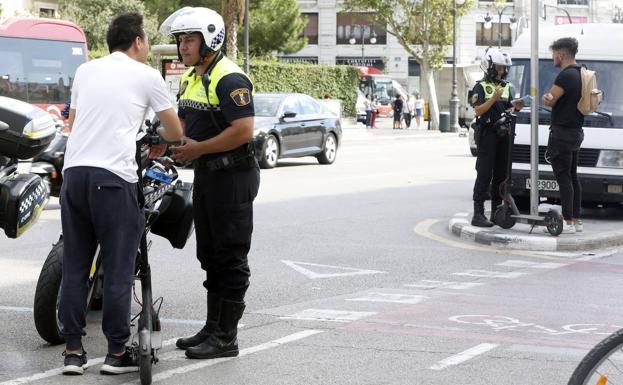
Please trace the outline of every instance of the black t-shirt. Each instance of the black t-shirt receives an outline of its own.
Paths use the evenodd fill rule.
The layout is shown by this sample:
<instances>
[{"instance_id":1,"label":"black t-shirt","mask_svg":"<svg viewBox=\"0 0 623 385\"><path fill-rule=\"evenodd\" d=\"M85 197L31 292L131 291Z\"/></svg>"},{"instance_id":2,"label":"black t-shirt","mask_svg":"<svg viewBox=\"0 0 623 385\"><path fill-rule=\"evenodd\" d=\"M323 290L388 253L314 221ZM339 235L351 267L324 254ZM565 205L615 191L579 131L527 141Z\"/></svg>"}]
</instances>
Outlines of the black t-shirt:
<instances>
[{"instance_id":1,"label":"black t-shirt","mask_svg":"<svg viewBox=\"0 0 623 385\"><path fill-rule=\"evenodd\" d=\"M514 88L511 84L510 87L508 98L502 97L495 102L488 111L479 117L479 122L486 126L495 123L507 109L513 107L511 101L515 92ZM473 107L483 104L486 100L484 87L479 81L474 87L472 93L472 98L470 102Z\"/></svg>"},{"instance_id":2,"label":"black t-shirt","mask_svg":"<svg viewBox=\"0 0 623 385\"><path fill-rule=\"evenodd\" d=\"M393 103L394 105L394 113L398 113L396 114L402 113L403 105L403 100L401 99L395 99Z\"/></svg>"},{"instance_id":3,"label":"black t-shirt","mask_svg":"<svg viewBox=\"0 0 623 385\"><path fill-rule=\"evenodd\" d=\"M190 138L197 141L203 141L216 136L222 131L228 127L232 121L240 118L254 116L253 89L252 84L246 75L241 73L232 73L223 77L218 83L216 89L220 104L220 111L213 111L214 117L219 127L215 127L209 111L188 106L179 108L178 115L180 118L185 120L185 135Z\"/></svg>"},{"instance_id":4,"label":"black t-shirt","mask_svg":"<svg viewBox=\"0 0 623 385\"><path fill-rule=\"evenodd\" d=\"M554 84L563 89L564 93L552 108L551 121L552 127L558 127L576 130L581 129L584 122L584 115L577 109L577 105L581 97L581 90L582 86L579 65L573 64L562 70L555 79Z\"/></svg>"}]
</instances>

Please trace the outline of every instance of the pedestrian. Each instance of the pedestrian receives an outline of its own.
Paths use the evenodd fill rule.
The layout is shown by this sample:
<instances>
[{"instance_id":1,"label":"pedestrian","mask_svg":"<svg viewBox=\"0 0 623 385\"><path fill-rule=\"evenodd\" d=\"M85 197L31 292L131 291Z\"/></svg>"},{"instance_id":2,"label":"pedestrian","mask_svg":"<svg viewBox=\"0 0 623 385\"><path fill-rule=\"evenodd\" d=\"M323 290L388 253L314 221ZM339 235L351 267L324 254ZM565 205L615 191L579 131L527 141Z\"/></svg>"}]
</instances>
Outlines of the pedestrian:
<instances>
[{"instance_id":1,"label":"pedestrian","mask_svg":"<svg viewBox=\"0 0 623 385\"><path fill-rule=\"evenodd\" d=\"M550 47L555 67L561 69L554 82L549 92L542 96L543 104L552 108L550 132L548 143L547 154L559 186L562 214L565 221L563 228L563 233L575 233L583 230L580 215L582 190L577 176L578 154L584 135L583 131L584 115L576 108L581 97L582 83L580 72L581 67L577 64L575 59L578 49L578 41L574 38L568 37L555 40Z\"/></svg>"},{"instance_id":2,"label":"pedestrian","mask_svg":"<svg viewBox=\"0 0 623 385\"><path fill-rule=\"evenodd\" d=\"M405 122L406 128L407 129L409 129L411 124L411 117L412 112L411 107L411 99L410 95L407 95L407 99L403 102L403 117Z\"/></svg>"},{"instance_id":3,"label":"pedestrian","mask_svg":"<svg viewBox=\"0 0 623 385\"><path fill-rule=\"evenodd\" d=\"M107 28L107 39L110 55L84 63L77 69L72 87L69 125L71 132L68 139L64 162L61 196L61 217L64 247L62 270L62 283L59 308L60 332L66 341L63 374L82 375L88 361L81 340L85 333L85 310L88 292L88 279L93 257L99 244L105 271L102 328L108 342L108 353L100 370L104 374L119 374L139 370L135 357L126 345L130 335L130 310L135 260L144 228L144 215L139 205L138 166L136 162L136 136L146 114L150 108L154 110L165 128L160 130L164 138L170 141L180 141L182 128L171 103L166 85L158 71L144 64L149 52L149 42L144 30L142 16L133 12L116 17Z\"/></svg>"},{"instance_id":4,"label":"pedestrian","mask_svg":"<svg viewBox=\"0 0 623 385\"><path fill-rule=\"evenodd\" d=\"M397 93L395 99L391 104L393 111L393 129L402 129L401 120L402 120L403 102L401 95Z\"/></svg>"},{"instance_id":5,"label":"pedestrian","mask_svg":"<svg viewBox=\"0 0 623 385\"><path fill-rule=\"evenodd\" d=\"M371 128L372 108L372 98L371 94L366 94L365 101L364 99L364 104L366 115L365 121L366 129L367 129Z\"/></svg>"},{"instance_id":6,"label":"pedestrian","mask_svg":"<svg viewBox=\"0 0 623 385\"><path fill-rule=\"evenodd\" d=\"M206 323L200 331L191 337L178 339L175 346L185 350L186 357L202 359L237 356L239 352L237 336L238 323L245 309L244 297L249 286L250 271L248 261L253 229L253 202L258 192L260 180L259 167L253 152L254 103L253 98L253 84L247 75L221 51L225 35L224 21L216 11L202 7L184 7L173 14L162 24L161 31L175 36L179 56L185 65L190 67L181 78L178 114L185 127L184 145L172 147L173 158L181 162L193 162L194 172L193 211L197 246L196 255L207 276L203 284L206 290Z\"/></svg>"},{"instance_id":7,"label":"pedestrian","mask_svg":"<svg viewBox=\"0 0 623 385\"><path fill-rule=\"evenodd\" d=\"M372 95L371 106L372 111L371 122L371 129L376 128L376 120L378 113L378 103L376 95Z\"/></svg>"},{"instance_id":8,"label":"pedestrian","mask_svg":"<svg viewBox=\"0 0 623 385\"><path fill-rule=\"evenodd\" d=\"M513 108L517 110L523 108L523 100L512 101L513 89L512 85L504 80L512 63L510 55L496 48L489 48L482 58L480 66L485 75L483 79L477 82L472 92L470 103L474 108L477 119L476 124L480 127L477 139L478 151L476 166L477 175L473 190L474 213L471 224L480 227L492 227L495 209L501 204L502 198L499 189L501 183L506 179L508 148L508 132L499 132L493 125L506 110ZM484 201L491 199L491 221L484 216Z\"/></svg>"},{"instance_id":9,"label":"pedestrian","mask_svg":"<svg viewBox=\"0 0 623 385\"><path fill-rule=\"evenodd\" d=\"M423 125L423 118L424 114L425 100L421 97L420 93L416 93L416 95L414 103L414 107L417 126L417 130L422 129Z\"/></svg>"}]
</instances>

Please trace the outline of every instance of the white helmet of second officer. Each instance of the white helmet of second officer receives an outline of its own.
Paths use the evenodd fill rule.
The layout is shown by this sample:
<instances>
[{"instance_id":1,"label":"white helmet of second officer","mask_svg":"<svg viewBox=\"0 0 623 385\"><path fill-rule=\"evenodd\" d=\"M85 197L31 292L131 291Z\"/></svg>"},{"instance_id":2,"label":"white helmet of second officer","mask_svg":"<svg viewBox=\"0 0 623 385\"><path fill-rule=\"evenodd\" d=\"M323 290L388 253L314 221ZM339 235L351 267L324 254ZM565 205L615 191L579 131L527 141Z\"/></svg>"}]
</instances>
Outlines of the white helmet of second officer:
<instances>
[{"instance_id":1,"label":"white helmet of second officer","mask_svg":"<svg viewBox=\"0 0 623 385\"><path fill-rule=\"evenodd\" d=\"M508 73L508 69L512 64L511 58L509 54L500 50L496 48L488 48L483 56L481 60L480 68L482 69L485 74L486 78L490 80L498 79L498 71L496 66L504 66L504 71L499 79L505 79Z\"/></svg>"},{"instance_id":2,"label":"white helmet of second officer","mask_svg":"<svg viewBox=\"0 0 623 385\"><path fill-rule=\"evenodd\" d=\"M179 54L179 42L177 39L180 34L186 34L196 32L200 32L203 38L203 42L199 53L201 57L205 57L220 50L223 44L225 36L225 27L223 19L218 13L210 9L202 7L184 7L170 15L162 24L159 30L162 34L175 36Z\"/></svg>"}]
</instances>

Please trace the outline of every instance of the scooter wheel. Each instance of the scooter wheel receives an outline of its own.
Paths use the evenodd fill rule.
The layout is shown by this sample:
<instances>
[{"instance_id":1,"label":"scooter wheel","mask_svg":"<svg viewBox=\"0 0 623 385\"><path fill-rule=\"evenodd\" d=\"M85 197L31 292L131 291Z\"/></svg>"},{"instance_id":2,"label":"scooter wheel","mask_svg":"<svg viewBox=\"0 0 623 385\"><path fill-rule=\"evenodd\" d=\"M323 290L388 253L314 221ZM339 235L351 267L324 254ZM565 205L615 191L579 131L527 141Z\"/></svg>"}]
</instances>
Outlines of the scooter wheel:
<instances>
[{"instance_id":1,"label":"scooter wheel","mask_svg":"<svg viewBox=\"0 0 623 385\"><path fill-rule=\"evenodd\" d=\"M513 227L516 223L516 218L511 217L512 213L510 209L503 206L496 209L494 216L494 223L504 229L509 229Z\"/></svg>"},{"instance_id":2,"label":"scooter wheel","mask_svg":"<svg viewBox=\"0 0 623 385\"><path fill-rule=\"evenodd\" d=\"M545 215L545 221L546 227L549 233L553 236L557 236L561 234L563 230L563 219L561 215L557 211L553 210L549 210Z\"/></svg>"}]
</instances>

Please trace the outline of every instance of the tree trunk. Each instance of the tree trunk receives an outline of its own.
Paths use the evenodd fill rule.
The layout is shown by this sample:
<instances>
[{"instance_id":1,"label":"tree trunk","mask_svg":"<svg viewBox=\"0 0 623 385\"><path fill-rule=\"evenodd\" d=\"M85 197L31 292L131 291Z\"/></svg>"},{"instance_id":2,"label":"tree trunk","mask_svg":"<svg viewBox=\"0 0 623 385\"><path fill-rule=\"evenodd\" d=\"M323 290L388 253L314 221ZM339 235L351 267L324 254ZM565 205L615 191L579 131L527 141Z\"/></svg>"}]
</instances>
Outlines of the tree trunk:
<instances>
[{"instance_id":1,"label":"tree trunk","mask_svg":"<svg viewBox=\"0 0 623 385\"><path fill-rule=\"evenodd\" d=\"M228 57L234 60L237 59L237 36L239 24L239 5L237 0L221 0L221 10L225 24L226 32L226 36L225 45Z\"/></svg>"},{"instance_id":2,"label":"tree trunk","mask_svg":"<svg viewBox=\"0 0 623 385\"><path fill-rule=\"evenodd\" d=\"M424 94L427 99L429 106L429 117L431 129L436 130L439 128L439 110L434 79L434 73L427 62L423 61L421 64L421 74L423 81Z\"/></svg>"}]
</instances>

